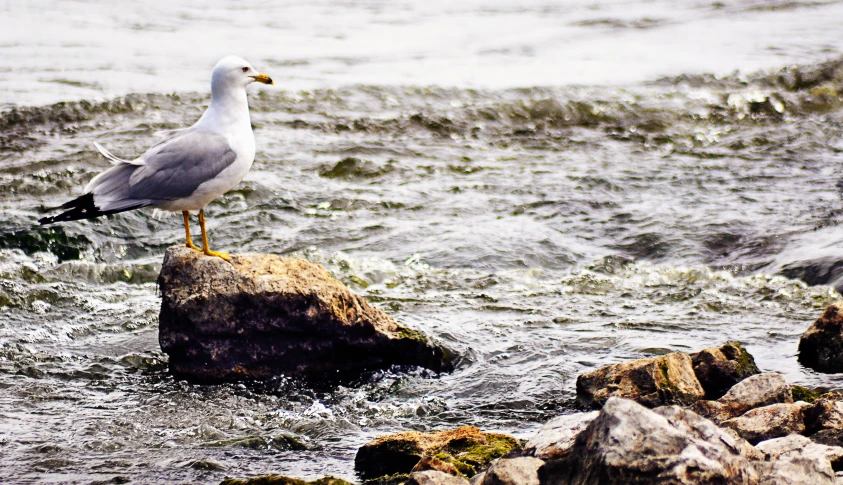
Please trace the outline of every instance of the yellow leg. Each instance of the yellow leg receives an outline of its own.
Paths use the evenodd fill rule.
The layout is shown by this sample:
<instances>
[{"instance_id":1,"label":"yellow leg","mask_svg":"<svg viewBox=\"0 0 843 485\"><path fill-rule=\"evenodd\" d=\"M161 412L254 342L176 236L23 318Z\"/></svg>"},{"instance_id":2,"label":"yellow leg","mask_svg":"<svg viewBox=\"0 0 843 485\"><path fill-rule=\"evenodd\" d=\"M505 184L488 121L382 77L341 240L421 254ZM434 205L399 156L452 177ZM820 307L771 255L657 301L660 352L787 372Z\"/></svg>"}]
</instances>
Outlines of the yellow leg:
<instances>
[{"instance_id":1,"label":"yellow leg","mask_svg":"<svg viewBox=\"0 0 843 485\"><path fill-rule=\"evenodd\" d=\"M217 252L209 250L209 244L206 230L204 213L204 209L200 209L199 214L199 221L202 235L203 245L203 251L205 255L219 257L225 260L230 262L231 260L229 253L223 252Z\"/></svg>"},{"instance_id":2,"label":"yellow leg","mask_svg":"<svg viewBox=\"0 0 843 485\"><path fill-rule=\"evenodd\" d=\"M190 230L189 219L189 211L183 211L184 224L186 237L186 246L191 249L198 251L202 251L202 249L196 246L192 241Z\"/></svg>"}]
</instances>

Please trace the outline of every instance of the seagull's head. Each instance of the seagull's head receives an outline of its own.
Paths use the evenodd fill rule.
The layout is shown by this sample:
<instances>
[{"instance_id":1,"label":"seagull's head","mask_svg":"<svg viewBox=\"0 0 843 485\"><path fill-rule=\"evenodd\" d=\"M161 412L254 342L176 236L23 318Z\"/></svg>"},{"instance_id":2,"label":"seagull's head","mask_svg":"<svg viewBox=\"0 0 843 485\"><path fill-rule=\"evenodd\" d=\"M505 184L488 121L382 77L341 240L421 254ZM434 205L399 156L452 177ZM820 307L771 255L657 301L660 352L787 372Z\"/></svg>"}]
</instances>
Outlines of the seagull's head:
<instances>
[{"instance_id":1,"label":"seagull's head","mask_svg":"<svg viewBox=\"0 0 843 485\"><path fill-rule=\"evenodd\" d=\"M228 89L239 87L245 88L248 85L254 82L259 82L265 84L274 84L270 77L255 70L249 62L237 56L227 56L219 61L215 66L212 72L212 90L216 91L219 88Z\"/></svg>"}]
</instances>

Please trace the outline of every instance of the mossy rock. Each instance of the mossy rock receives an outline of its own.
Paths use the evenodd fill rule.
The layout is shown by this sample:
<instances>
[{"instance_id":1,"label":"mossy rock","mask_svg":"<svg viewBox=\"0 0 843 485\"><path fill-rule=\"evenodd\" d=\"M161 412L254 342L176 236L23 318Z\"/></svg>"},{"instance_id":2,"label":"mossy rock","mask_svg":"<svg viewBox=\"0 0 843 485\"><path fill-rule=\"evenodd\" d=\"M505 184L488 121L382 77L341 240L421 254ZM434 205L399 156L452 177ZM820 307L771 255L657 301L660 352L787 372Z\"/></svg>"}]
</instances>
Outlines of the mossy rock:
<instances>
[{"instance_id":1,"label":"mossy rock","mask_svg":"<svg viewBox=\"0 0 843 485\"><path fill-rule=\"evenodd\" d=\"M386 475L371 479L365 480L363 485L403 485L409 481L410 477L409 473L397 473L390 475Z\"/></svg>"},{"instance_id":2,"label":"mossy rock","mask_svg":"<svg viewBox=\"0 0 843 485\"><path fill-rule=\"evenodd\" d=\"M221 482L220 485L354 485L347 481L330 476L327 476L314 481L306 481L279 475L266 475L247 479L227 479Z\"/></svg>"},{"instance_id":3,"label":"mossy rock","mask_svg":"<svg viewBox=\"0 0 843 485\"><path fill-rule=\"evenodd\" d=\"M791 393L794 401L802 401L806 402L811 403L815 402L819 397L820 393L805 387L796 385L791 385Z\"/></svg>"},{"instance_id":4,"label":"mossy rock","mask_svg":"<svg viewBox=\"0 0 843 485\"><path fill-rule=\"evenodd\" d=\"M745 379L760 372L753 357L739 342L728 342L719 348L711 347L691 355L694 371L706 394L706 400L716 400L726 394L731 387Z\"/></svg>"},{"instance_id":5,"label":"mossy rock","mask_svg":"<svg viewBox=\"0 0 843 485\"><path fill-rule=\"evenodd\" d=\"M466 477L472 476L486 466L493 460L521 447L520 441L510 436L496 433L485 433L474 427L467 426L451 430L429 433L410 431L379 437L359 449L355 459L355 468L367 481L397 474L407 474L413 471L422 471L417 466L424 457L434 458L431 462L437 461L450 464Z\"/></svg>"}]
</instances>

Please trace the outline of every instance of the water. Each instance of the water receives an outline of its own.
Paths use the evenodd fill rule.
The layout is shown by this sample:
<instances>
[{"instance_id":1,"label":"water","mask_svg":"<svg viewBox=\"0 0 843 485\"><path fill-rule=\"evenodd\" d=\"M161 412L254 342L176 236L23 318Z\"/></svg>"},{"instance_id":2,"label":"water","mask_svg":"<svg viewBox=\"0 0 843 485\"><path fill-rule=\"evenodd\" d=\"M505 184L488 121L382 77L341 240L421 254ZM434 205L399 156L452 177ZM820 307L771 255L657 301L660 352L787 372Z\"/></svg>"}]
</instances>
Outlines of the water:
<instances>
[{"instance_id":1,"label":"water","mask_svg":"<svg viewBox=\"0 0 843 485\"><path fill-rule=\"evenodd\" d=\"M86 2L7 3L0 11L0 298L0 475L14 483L86 483L123 476L139 483L216 483L224 477L276 472L310 479L328 473L352 479L355 449L375 435L402 429L434 429L467 424L527 437L547 418L572 410L576 375L605 364L738 340L744 343L764 370L783 372L792 383L828 388L843 388L841 377L814 373L795 362L798 337L826 305L838 299L840 249L843 61L839 2L580 2L565 3L393 2L252 3L235 9L178 2L110 7ZM239 52L280 84L251 92L258 157L244 184L208 207L213 248L303 256L323 264L356 291L408 325L434 336L464 356L452 375L377 373L341 388L312 389L287 379L258 385L194 386L169 378L157 342L158 298L154 282L164 249L183 238L180 217L138 212L45 228L33 224L42 210L78 194L82 185L108 164L91 147L98 140L119 156L137 155L152 142L152 132L191 124L207 104L207 71L219 56ZM307 450L290 449L282 435L298 436Z\"/></svg>"}]
</instances>

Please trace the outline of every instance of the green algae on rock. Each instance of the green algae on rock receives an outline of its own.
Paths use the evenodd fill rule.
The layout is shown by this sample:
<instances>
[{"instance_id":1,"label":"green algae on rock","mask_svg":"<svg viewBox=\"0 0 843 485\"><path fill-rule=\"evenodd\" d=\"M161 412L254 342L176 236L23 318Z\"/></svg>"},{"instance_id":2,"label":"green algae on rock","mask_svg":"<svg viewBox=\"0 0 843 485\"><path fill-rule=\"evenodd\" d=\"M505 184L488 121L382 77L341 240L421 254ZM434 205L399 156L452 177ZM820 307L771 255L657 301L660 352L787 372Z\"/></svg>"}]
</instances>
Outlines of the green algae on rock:
<instances>
[{"instance_id":1,"label":"green algae on rock","mask_svg":"<svg viewBox=\"0 0 843 485\"><path fill-rule=\"evenodd\" d=\"M809 403L813 403L820 397L820 393L811 389L802 386L796 385L791 385L791 393L794 401L803 401Z\"/></svg>"},{"instance_id":2,"label":"green algae on rock","mask_svg":"<svg viewBox=\"0 0 843 485\"><path fill-rule=\"evenodd\" d=\"M485 433L474 427L466 426L455 429L430 433L407 431L379 437L359 449L355 458L355 468L366 480L413 471L424 471L418 466L424 458L432 457L431 463L445 463L451 466L464 476L471 477L493 460L521 447L520 441L510 436L496 433Z\"/></svg>"}]
</instances>

